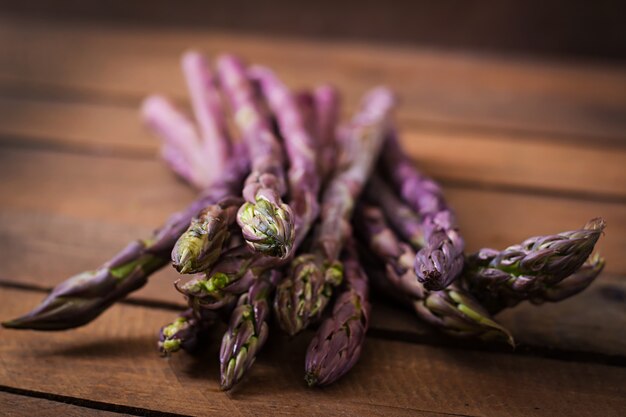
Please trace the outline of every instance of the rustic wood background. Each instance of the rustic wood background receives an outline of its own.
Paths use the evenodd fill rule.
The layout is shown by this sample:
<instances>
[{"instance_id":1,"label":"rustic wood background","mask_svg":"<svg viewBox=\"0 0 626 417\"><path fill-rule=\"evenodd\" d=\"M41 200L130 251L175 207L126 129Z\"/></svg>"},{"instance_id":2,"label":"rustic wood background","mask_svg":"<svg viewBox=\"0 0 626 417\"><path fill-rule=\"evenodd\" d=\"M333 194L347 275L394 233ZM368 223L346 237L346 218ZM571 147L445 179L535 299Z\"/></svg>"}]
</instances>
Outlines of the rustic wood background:
<instances>
[{"instance_id":1,"label":"rustic wood background","mask_svg":"<svg viewBox=\"0 0 626 417\"><path fill-rule=\"evenodd\" d=\"M218 391L217 333L208 350L196 358L182 353L165 361L155 352L156 331L183 306L172 286L174 271L162 271L143 289L87 327L72 332L40 333L0 330L0 414L19 415L292 415L549 416L617 416L626 414L626 124L626 68L620 62L620 33L601 44L609 63L584 48L542 49L533 57L504 53L473 53L446 42L451 48L424 47L418 42L383 43L339 37L323 39L286 35L286 29L270 33L235 29L234 25L191 26L159 24L167 14L154 4L151 25L138 22L138 6L130 6L125 19L109 20L121 6L112 6L110 14L72 13L44 5L38 10L29 1L2 6L0 17L0 320L17 316L40 302L45 291L71 274L97 266L131 239L147 235L171 213L193 199L193 193L173 177L156 157L158 142L141 127L137 110L140 99L150 92L163 92L186 104L186 93L177 62L182 51L192 46L209 54L232 50L255 62L271 65L294 88L325 80L342 88L348 112L368 87L384 82L399 92L402 102L398 116L403 141L421 168L444 185L448 198L457 211L470 250L485 246L502 247L531 235L575 228L597 214L605 217L609 226L598 247L608 260L606 271L585 293L565 302L538 307L523 305L498 316L521 343L516 351L445 338L416 321L410 313L377 301L362 360L347 377L328 389L307 390L303 380L303 359L310 332L291 340L274 333L251 372L233 394ZM496 49L517 50L502 39Z\"/></svg>"}]
</instances>

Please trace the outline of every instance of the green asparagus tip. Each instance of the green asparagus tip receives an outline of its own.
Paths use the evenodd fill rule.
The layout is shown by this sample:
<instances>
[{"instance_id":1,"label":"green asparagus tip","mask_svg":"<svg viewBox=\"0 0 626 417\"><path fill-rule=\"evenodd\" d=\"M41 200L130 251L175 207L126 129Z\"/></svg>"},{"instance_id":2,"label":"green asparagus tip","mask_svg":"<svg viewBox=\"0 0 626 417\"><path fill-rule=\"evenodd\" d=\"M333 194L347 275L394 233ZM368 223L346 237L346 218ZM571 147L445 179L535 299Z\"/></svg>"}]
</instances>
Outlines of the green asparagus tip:
<instances>
[{"instance_id":1,"label":"green asparagus tip","mask_svg":"<svg viewBox=\"0 0 626 417\"><path fill-rule=\"evenodd\" d=\"M192 256L192 251L188 248L184 248L182 253L178 262L178 270L181 274L185 274L191 270L191 263L189 262Z\"/></svg>"},{"instance_id":2,"label":"green asparagus tip","mask_svg":"<svg viewBox=\"0 0 626 417\"><path fill-rule=\"evenodd\" d=\"M6 328L15 329L23 328L23 325L20 319L15 319L13 320L5 321L1 323L2 327Z\"/></svg>"},{"instance_id":3,"label":"green asparagus tip","mask_svg":"<svg viewBox=\"0 0 626 417\"><path fill-rule=\"evenodd\" d=\"M165 340L160 346L165 356L166 356L179 350L180 350L181 345L181 341L177 339L173 339L169 340Z\"/></svg>"},{"instance_id":4,"label":"green asparagus tip","mask_svg":"<svg viewBox=\"0 0 626 417\"><path fill-rule=\"evenodd\" d=\"M318 379L317 380L317 375L311 372L307 372L304 378L306 382L309 387L313 387L317 385Z\"/></svg>"}]
</instances>

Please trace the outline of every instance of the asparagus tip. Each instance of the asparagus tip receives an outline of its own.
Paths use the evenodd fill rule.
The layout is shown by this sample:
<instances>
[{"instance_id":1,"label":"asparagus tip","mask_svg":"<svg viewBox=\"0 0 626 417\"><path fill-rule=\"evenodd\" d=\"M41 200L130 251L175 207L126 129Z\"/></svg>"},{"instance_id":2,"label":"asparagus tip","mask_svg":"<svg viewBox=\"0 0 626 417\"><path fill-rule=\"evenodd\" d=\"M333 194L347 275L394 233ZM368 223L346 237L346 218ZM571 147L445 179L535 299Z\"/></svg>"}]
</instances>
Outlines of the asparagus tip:
<instances>
[{"instance_id":1,"label":"asparagus tip","mask_svg":"<svg viewBox=\"0 0 626 417\"><path fill-rule=\"evenodd\" d=\"M313 387L318 385L318 379L316 374L312 372L307 372L304 378L306 382L309 387Z\"/></svg>"},{"instance_id":2,"label":"asparagus tip","mask_svg":"<svg viewBox=\"0 0 626 417\"><path fill-rule=\"evenodd\" d=\"M246 240L254 250L270 256L274 256L284 259L290 254L294 236L294 230L292 220L292 214L289 206L282 204L275 204L263 198L258 198L254 204L248 202L242 205L239 211L238 220Z\"/></svg>"},{"instance_id":3,"label":"asparagus tip","mask_svg":"<svg viewBox=\"0 0 626 417\"><path fill-rule=\"evenodd\" d=\"M24 328L20 318L19 318L11 320L2 322L0 323L2 327L12 329L17 329Z\"/></svg>"},{"instance_id":4,"label":"asparagus tip","mask_svg":"<svg viewBox=\"0 0 626 417\"><path fill-rule=\"evenodd\" d=\"M192 252L189 248L185 247L180 255L179 259L176 259L173 265L179 273L184 274L191 270L191 265L190 261L192 256Z\"/></svg>"}]
</instances>

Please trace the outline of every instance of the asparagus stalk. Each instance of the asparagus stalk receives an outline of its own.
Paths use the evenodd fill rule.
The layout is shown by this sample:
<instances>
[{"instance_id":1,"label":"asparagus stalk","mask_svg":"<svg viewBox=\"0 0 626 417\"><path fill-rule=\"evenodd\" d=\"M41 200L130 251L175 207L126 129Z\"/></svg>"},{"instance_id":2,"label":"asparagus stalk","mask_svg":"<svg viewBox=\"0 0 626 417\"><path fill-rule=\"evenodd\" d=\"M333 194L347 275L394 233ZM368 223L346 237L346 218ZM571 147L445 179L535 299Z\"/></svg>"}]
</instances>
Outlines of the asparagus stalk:
<instances>
[{"instance_id":1,"label":"asparagus stalk","mask_svg":"<svg viewBox=\"0 0 626 417\"><path fill-rule=\"evenodd\" d=\"M367 277L359 262L353 245L348 245L343 260L346 287L336 299L331 316L324 320L308 347L305 362L305 379L309 386L331 384L349 371L358 361L369 323L369 316L371 308L368 300L369 292Z\"/></svg>"},{"instance_id":2,"label":"asparagus stalk","mask_svg":"<svg viewBox=\"0 0 626 417\"><path fill-rule=\"evenodd\" d=\"M397 234L412 245L414 249L420 249L426 245L421 219L415 211L402 202L388 184L378 175L373 175L366 188L365 195L367 201L379 207L383 212L387 220Z\"/></svg>"},{"instance_id":3,"label":"asparagus stalk","mask_svg":"<svg viewBox=\"0 0 626 417\"><path fill-rule=\"evenodd\" d=\"M288 175L289 187L292 191L291 195L290 206L296 214L294 218L294 230L299 232L294 235L294 244L297 248L305 237L314 221L318 218L319 211L318 196L320 188L320 179L317 169L316 149L317 145L315 139L307 129L296 99L285 85L268 68L257 66L250 70L251 76L258 81L267 104L277 120L279 129L283 138L290 164Z\"/></svg>"},{"instance_id":4,"label":"asparagus stalk","mask_svg":"<svg viewBox=\"0 0 626 417\"><path fill-rule=\"evenodd\" d=\"M188 352L193 351L197 345L199 336L213 325L217 320L217 316L213 311L207 310L203 311L201 316L197 314L191 307L181 314L171 323L162 327L159 333L158 349L163 356L168 356L182 349Z\"/></svg>"},{"instance_id":5,"label":"asparagus stalk","mask_svg":"<svg viewBox=\"0 0 626 417\"><path fill-rule=\"evenodd\" d=\"M180 237L173 248L171 257L173 265L179 273L197 273L209 269L217 260L222 252L223 247L230 236L230 230L235 221L237 212L243 201L239 198L227 197L218 203L205 207L197 216L193 218L189 227Z\"/></svg>"},{"instance_id":6,"label":"asparagus stalk","mask_svg":"<svg viewBox=\"0 0 626 417\"><path fill-rule=\"evenodd\" d=\"M221 84L233 110L235 122L238 127L249 150L251 158L252 170L246 181L243 191L243 196L246 201L239 210L237 219L245 239L252 249L260 253L281 258L288 257L293 246L294 234L293 216L291 208L281 200L286 191L286 184L283 166L284 159L282 149L260 107L253 87L247 76L244 64L234 56L227 55L218 58L217 69Z\"/></svg>"},{"instance_id":7,"label":"asparagus stalk","mask_svg":"<svg viewBox=\"0 0 626 417\"><path fill-rule=\"evenodd\" d=\"M398 189L403 200L420 216L424 238L424 247L418 251L415 261L415 272L418 280L429 290L441 290L454 281L460 274L463 268L464 258L463 254L464 242L456 227L454 215L447 205L439 186L432 180L421 174L413 165L401 148L395 133L391 131L383 152L383 166L394 186Z\"/></svg>"},{"instance_id":8,"label":"asparagus stalk","mask_svg":"<svg viewBox=\"0 0 626 417\"><path fill-rule=\"evenodd\" d=\"M333 87L329 85L323 85L314 89L313 94L313 100L317 122L317 132L320 144L320 158L318 158L319 171L322 179L327 179L336 165L337 151L337 147L335 141L336 128L339 117L340 104L338 91Z\"/></svg>"},{"instance_id":9,"label":"asparagus stalk","mask_svg":"<svg viewBox=\"0 0 626 417\"><path fill-rule=\"evenodd\" d=\"M402 243L392 230L388 226L381 210L374 206L363 205L358 208L355 220L359 234L371 251L385 263L385 279L401 294L410 301L418 317L437 327L444 332L456 336L466 336L479 337L484 339L503 338L513 345L513 339L510 333L493 319L485 309L466 291L460 285L454 284L440 291L430 291L421 283L417 279L411 264L414 257L414 251L407 245Z\"/></svg>"},{"instance_id":10,"label":"asparagus stalk","mask_svg":"<svg viewBox=\"0 0 626 417\"><path fill-rule=\"evenodd\" d=\"M490 249L482 249L468 258L466 271L463 277L470 291L487 304L490 310L495 312L507 307L511 307L523 300L529 299L536 303L567 294L569 287L583 290L576 283L584 282L588 285L602 269L605 262L598 257L591 259L588 266L576 277L565 282L565 278L577 272L590 256L605 227L605 221L599 217L591 220L579 230L565 232L554 235L532 237L517 245L511 246L501 251Z\"/></svg>"},{"instance_id":11,"label":"asparagus stalk","mask_svg":"<svg viewBox=\"0 0 626 417\"><path fill-rule=\"evenodd\" d=\"M190 221L203 207L217 202L239 189L245 170L241 161L233 161L232 167L223 172L222 178L211 187L199 198L182 211L171 216L163 226L155 232L151 238L133 242L98 269L81 273L70 278L56 286L45 300L31 312L19 318L1 324L5 327L21 329L46 330L62 330L82 326L96 318L110 306L144 285L152 273L166 265L170 259L170 253L179 236L183 233Z\"/></svg>"},{"instance_id":12,"label":"asparagus stalk","mask_svg":"<svg viewBox=\"0 0 626 417\"><path fill-rule=\"evenodd\" d=\"M220 354L221 388L228 391L239 381L254 362L257 354L267 340L268 332L268 322L270 311L270 298L276 284L280 278L279 270L266 270L254 281L247 292L240 296L237 306L232 313L228 329L222 339Z\"/></svg>"},{"instance_id":13,"label":"asparagus stalk","mask_svg":"<svg viewBox=\"0 0 626 417\"><path fill-rule=\"evenodd\" d=\"M220 94L217 87L217 82L205 57L200 53L193 51L188 51L182 57L182 67L185 77L198 128L198 132L201 139L203 155L231 155L231 144L221 103ZM203 160L203 165L210 171L210 178L216 177L222 170L226 168L227 160L223 158L212 158L210 164Z\"/></svg>"},{"instance_id":14,"label":"asparagus stalk","mask_svg":"<svg viewBox=\"0 0 626 417\"><path fill-rule=\"evenodd\" d=\"M142 103L142 114L146 123L163 140L161 152L162 156L175 173L200 190L206 188L225 168L232 151L214 78L205 59L201 54L192 51L184 54L182 58L182 66L192 103L197 126L184 114L178 110L164 97L157 95L150 96Z\"/></svg>"},{"instance_id":15,"label":"asparagus stalk","mask_svg":"<svg viewBox=\"0 0 626 417\"><path fill-rule=\"evenodd\" d=\"M141 107L142 117L149 128L157 134L162 140L161 155L170 168L182 179L198 189L204 189L209 185L211 176L210 170L203 157L200 141L193 123L187 116L177 109L167 98L157 95L152 95L144 100Z\"/></svg>"},{"instance_id":16,"label":"asparagus stalk","mask_svg":"<svg viewBox=\"0 0 626 417\"><path fill-rule=\"evenodd\" d=\"M322 197L322 205L321 220L315 231L310 252L296 257L292 263L287 277L278 286L274 306L280 326L289 334L294 335L308 326L310 322L318 319L328 303L332 294L332 289L342 282L343 267L339 257L346 240L351 235L350 220L354 205L374 166L384 139L394 101L392 95L387 89L377 88L367 94L359 111L346 131L345 139L342 144L345 160L327 186Z\"/></svg>"}]
</instances>

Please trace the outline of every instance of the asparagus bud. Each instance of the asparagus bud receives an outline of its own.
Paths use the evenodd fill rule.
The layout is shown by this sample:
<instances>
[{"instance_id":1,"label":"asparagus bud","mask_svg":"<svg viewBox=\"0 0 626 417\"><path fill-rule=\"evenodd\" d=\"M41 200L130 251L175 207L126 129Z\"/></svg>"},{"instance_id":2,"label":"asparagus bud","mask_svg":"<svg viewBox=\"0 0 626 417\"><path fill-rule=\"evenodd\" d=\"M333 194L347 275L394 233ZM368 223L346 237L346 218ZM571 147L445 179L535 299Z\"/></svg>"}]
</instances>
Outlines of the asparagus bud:
<instances>
[{"instance_id":1,"label":"asparagus bud","mask_svg":"<svg viewBox=\"0 0 626 417\"><path fill-rule=\"evenodd\" d=\"M237 211L243 201L238 198L226 198L218 203L204 208L192 221L187 231L183 233L176 243L172 251L172 258L173 266L181 273L197 273L209 269L222 253L222 249L230 234L229 230L235 221Z\"/></svg>"},{"instance_id":2,"label":"asparagus bud","mask_svg":"<svg viewBox=\"0 0 626 417\"><path fill-rule=\"evenodd\" d=\"M159 334L158 349L163 356L168 356L182 349L188 352L192 351L196 348L200 334L205 331L215 323L217 317L214 312L207 310L201 311L202 315L196 314L193 309L189 309L182 313L171 323L161 328Z\"/></svg>"},{"instance_id":3,"label":"asparagus bud","mask_svg":"<svg viewBox=\"0 0 626 417\"><path fill-rule=\"evenodd\" d=\"M346 288L336 299L331 316L324 320L308 347L305 364L305 379L309 386L331 384L349 371L359 359L369 322L370 306L368 299L368 281L364 271L360 265L354 248L350 246L343 259L345 271Z\"/></svg>"},{"instance_id":4,"label":"asparagus bud","mask_svg":"<svg viewBox=\"0 0 626 417\"><path fill-rule=\"evenodd\" d=\"M276 283L280 277L279 272L275 270L268 270L260 275L245 294L241 295L237 305L232 314L228 328L223 337L220 352L221 389L226 390L231 389L233 385L239 381L254 362L257 354L264 344L268 335L268 320L270 312L269 301Z\"/></svg>"},{"instance_id":5,"label":"asparagus bud","mask_svg":"<svg viewBox=\"0 0 626 417\"><path fill-rule=\"evenodd\" d=\"M311 323L319 319L324 309L332 297L332 289L340 284L343 278L343 264L338 261L328 264L318 259L312 254L298 256L291 264L289 270L289 276L294 279L286 279L281 282L274 301L278 322L282 329L291 335L295 335Z\"/></svg>"},{"instance_id":6,"label":"asparagus bud","mask_svg":"<svg viewBox=\"0 0 626 417\"><path fill-rule=\"evenodd\" d=\"M505 307L511 307L523 300L531 299L538 303L545 297L550 297L548 289L555 287L567 277L577 272L590 256L605 227L605 221L599 217L591 220L581 229L552 235L532 237L520 244L511 246L501 251L490 249L482 249L469 257L464 279L470 290L489 305L490 310L497 311ZM598 258L590 261L590 266L579 277L592 277L594 271L600 272L604 262ZM567 291L559 287L564 295Z\"/></svg>"}]
</instances>

